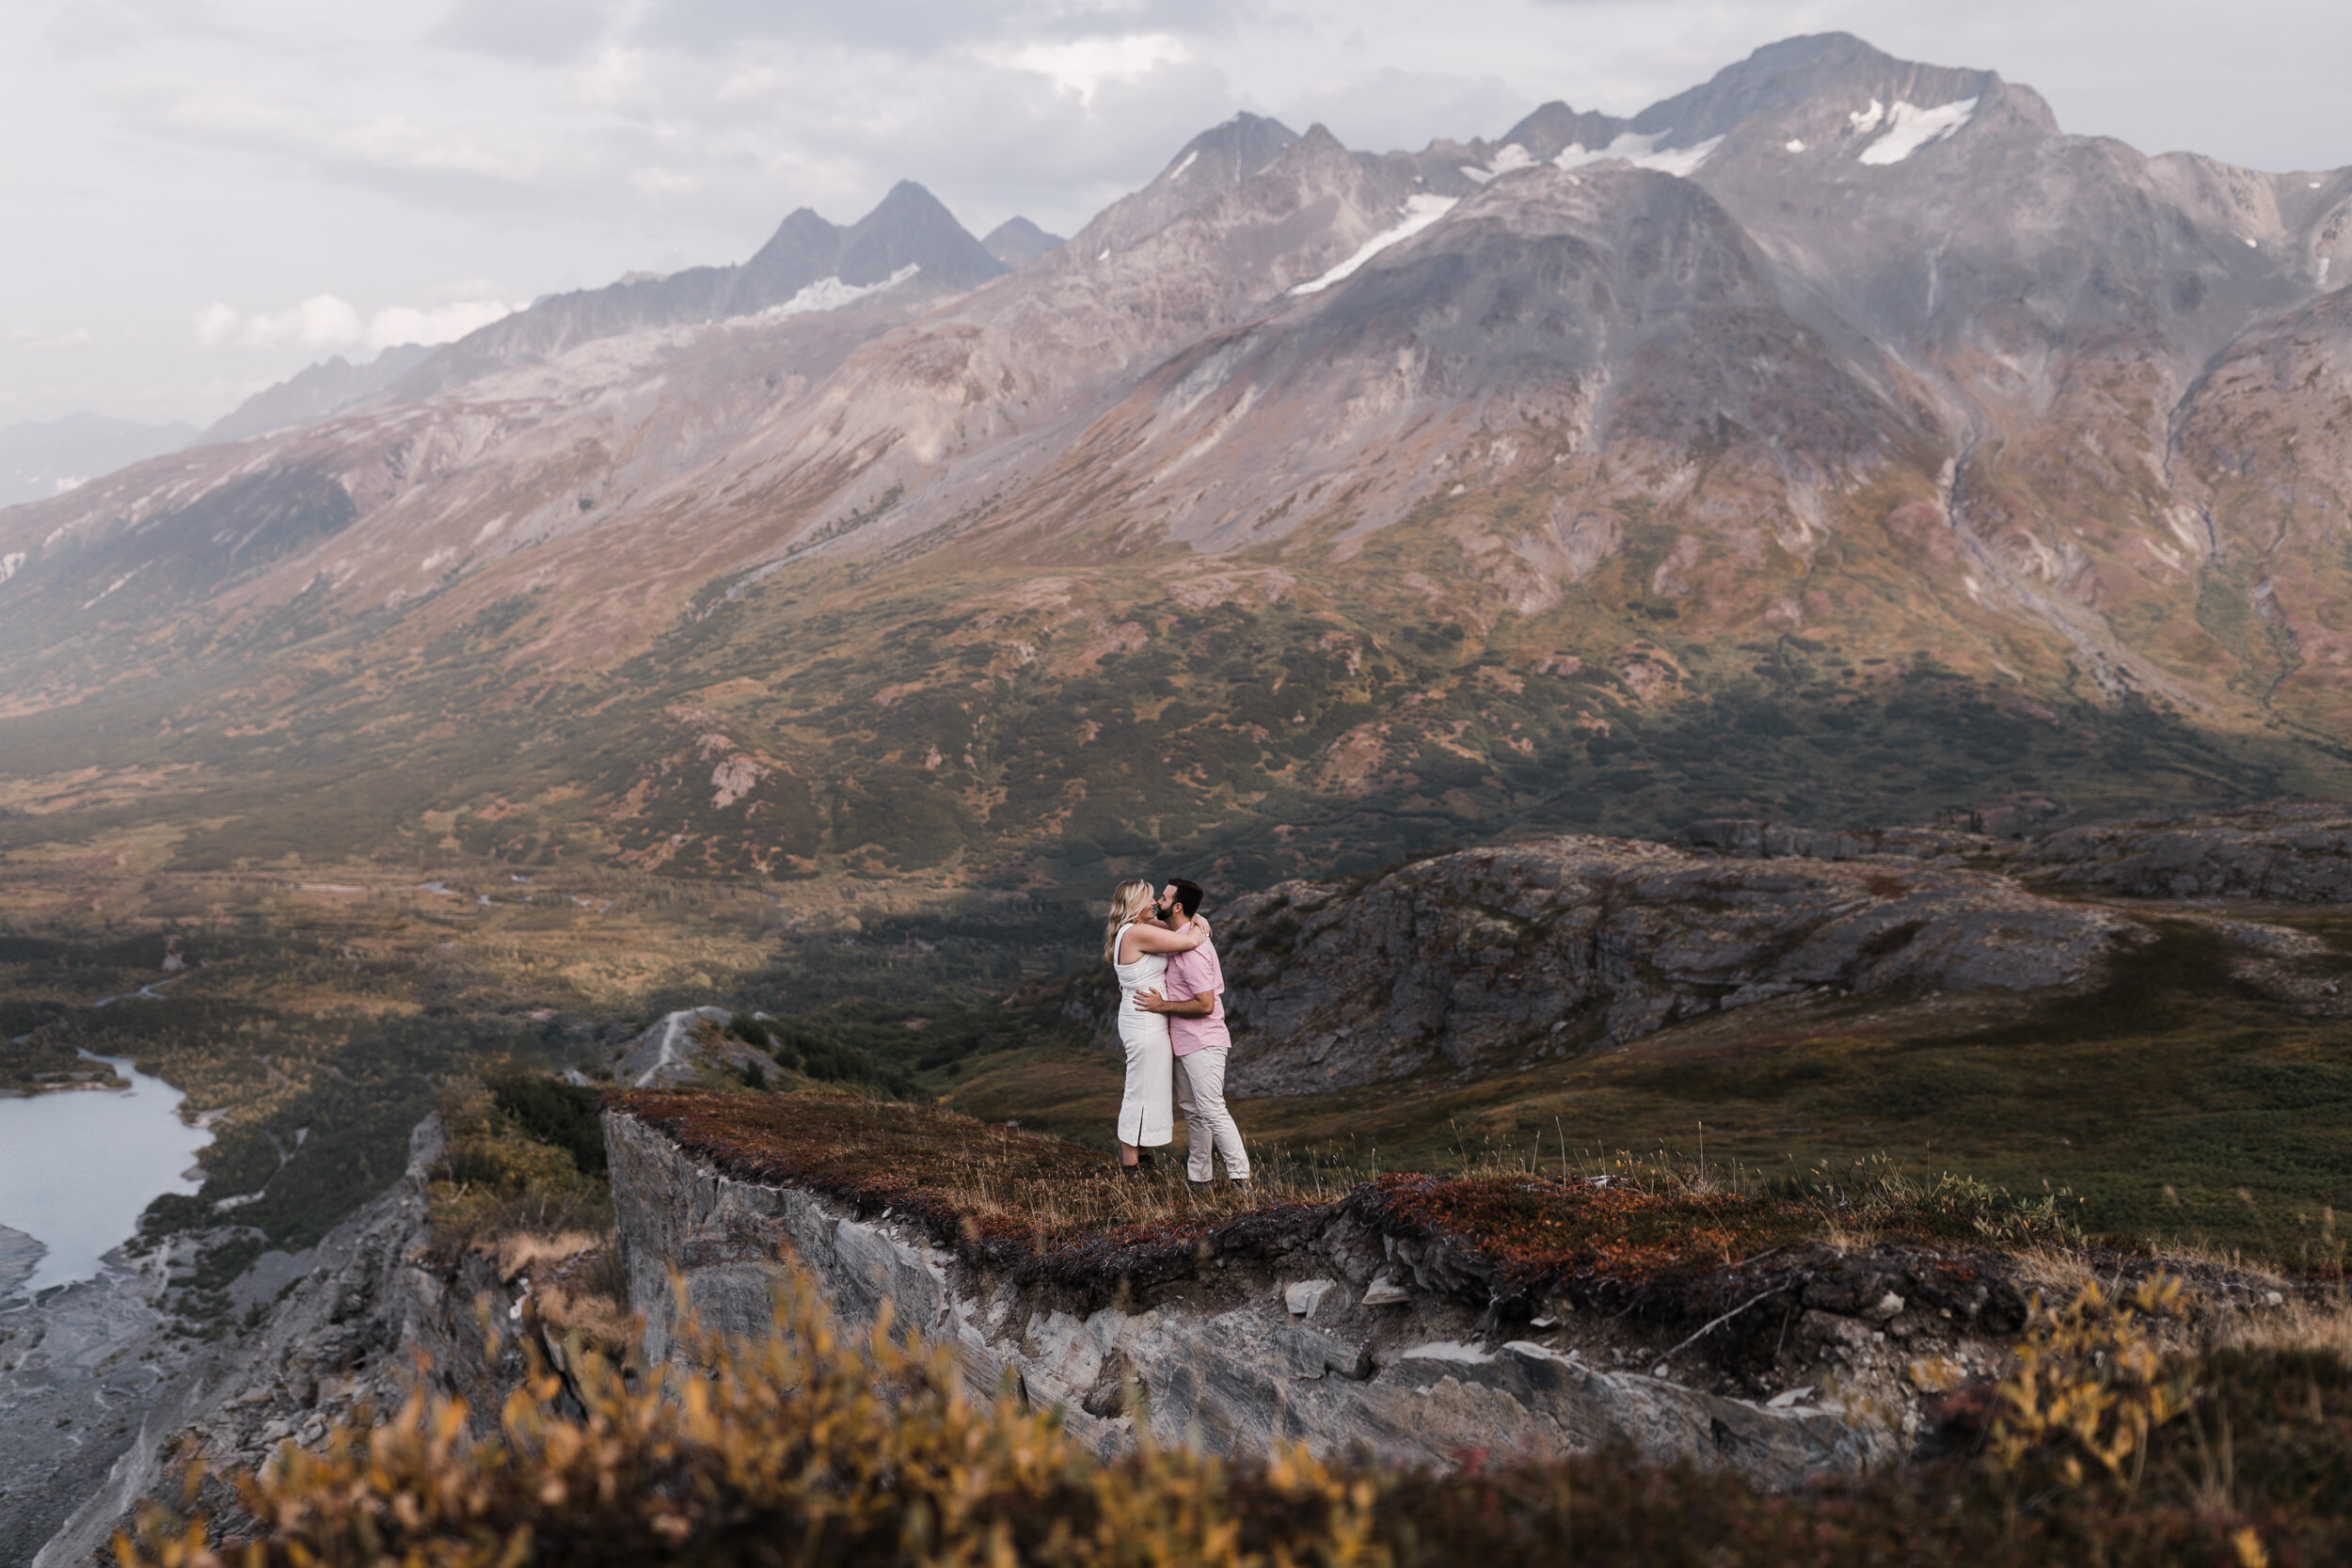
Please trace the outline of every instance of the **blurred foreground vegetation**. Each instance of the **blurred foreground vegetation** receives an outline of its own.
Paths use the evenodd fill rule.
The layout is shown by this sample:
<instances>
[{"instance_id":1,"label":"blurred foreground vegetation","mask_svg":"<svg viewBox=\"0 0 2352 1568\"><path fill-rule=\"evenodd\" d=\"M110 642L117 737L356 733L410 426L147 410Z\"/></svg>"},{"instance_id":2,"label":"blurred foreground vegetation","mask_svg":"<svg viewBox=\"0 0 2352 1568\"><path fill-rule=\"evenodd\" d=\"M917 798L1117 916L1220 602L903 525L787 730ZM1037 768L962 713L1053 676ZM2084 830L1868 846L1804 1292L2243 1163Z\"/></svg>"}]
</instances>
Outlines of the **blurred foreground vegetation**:
<instances>
[{"instance_id":1,"label":"blurred foreground vegetation","mask_svg":"<svg viewBox=\"0 0 2352 1568\"><path fill-rule=\"evenodd\" d=\"M1296 1448L1239 1463L1153 1444L1107 1464L1009 1388L985 1402L967 1399L951 1351L892 1336L887 1317L869 1338L845 1335L805 1277L779 1296L777 1334L745 1341L690 1332L686 1358L631 1379L592 1354L574 1354L572 1385L540 1368L504 1403L494 1437L469 1439L463 1402L421 1391L382 1425L366 1416L334 1431L314 1453L288 1445L240 1490L251 1531L237 1544L157 1509L116 1550L126 1568L349 1564L694 1564L1433 1565L1471 1561L1794 1568L1865 1563L2017 1565L2072 1561L2257 1566L2340 1561L2352 1552L2352 1346L2341 1310L2259 1340L2170 1348L2167 1338L2186 1307L2175 1285L2152 1284L2121 1303L2091 1290L2029 1323L2007 1380L1947 1423L1944 1457L1794 1494L1765 1494L1734 1477L1607 1450L1548 1464L1468 1454L1458 1474L1316 1458Z\"/></svg>"}]
</instances>

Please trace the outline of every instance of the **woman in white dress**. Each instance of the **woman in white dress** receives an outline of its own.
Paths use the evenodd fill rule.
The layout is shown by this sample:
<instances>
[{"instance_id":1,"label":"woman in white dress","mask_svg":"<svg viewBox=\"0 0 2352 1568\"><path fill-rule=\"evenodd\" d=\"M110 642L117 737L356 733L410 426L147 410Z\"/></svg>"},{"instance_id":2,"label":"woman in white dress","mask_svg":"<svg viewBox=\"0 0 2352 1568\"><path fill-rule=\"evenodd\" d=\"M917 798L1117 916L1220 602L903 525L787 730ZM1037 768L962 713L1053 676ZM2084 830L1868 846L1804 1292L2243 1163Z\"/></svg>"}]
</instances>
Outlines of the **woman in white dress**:
<instances>
[{"instance_id":1,"label":"woman in white dress","mask_svg":"<svg viewBox=\"0 0 2352 1568\"><path fill-rule=\"evenodd\" d=\"M1104 957L1112 965L1121 993L1117 1021L1126 1057L1125 1085L1117 1124L1122 1167L1138 1169L1141 1148L1169 1145L1173 1135L1172 1050L1167 1018L1136 1006L1137 991L1164 989L1168 954L1189 951L1208 939L1207 922L1196 918L1182 934L1168 928L1155 918L1153 884L1130 879L1114 888L1104 937Z\"/></svg>"}]
</instances>

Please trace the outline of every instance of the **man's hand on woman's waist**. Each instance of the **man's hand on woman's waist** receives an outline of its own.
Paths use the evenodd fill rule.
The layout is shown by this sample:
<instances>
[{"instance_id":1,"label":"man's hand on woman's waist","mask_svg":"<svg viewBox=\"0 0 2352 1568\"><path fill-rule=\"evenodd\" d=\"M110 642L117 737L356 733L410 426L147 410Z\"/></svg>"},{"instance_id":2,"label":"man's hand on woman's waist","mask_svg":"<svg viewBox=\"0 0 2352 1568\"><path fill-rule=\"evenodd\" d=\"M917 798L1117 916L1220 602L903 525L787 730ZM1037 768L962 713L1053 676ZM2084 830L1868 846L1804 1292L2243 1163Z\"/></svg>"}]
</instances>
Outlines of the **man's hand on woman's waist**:
<instances>
[{"instance_id":1,"label":"man's hand on woman's waist","mask_svg":"<svg viewBox=\"0 0 2352 1568\"><path fill-rule=\"evenodd\" d=\"M1135 992L1136 1005L1140 1009L1171 1016L1187 1017L1207 1017L1215 1010L1217 993L1213 991L1180 1001L1169 1001L1152 988Z\"/></svg>"}]
</instances>

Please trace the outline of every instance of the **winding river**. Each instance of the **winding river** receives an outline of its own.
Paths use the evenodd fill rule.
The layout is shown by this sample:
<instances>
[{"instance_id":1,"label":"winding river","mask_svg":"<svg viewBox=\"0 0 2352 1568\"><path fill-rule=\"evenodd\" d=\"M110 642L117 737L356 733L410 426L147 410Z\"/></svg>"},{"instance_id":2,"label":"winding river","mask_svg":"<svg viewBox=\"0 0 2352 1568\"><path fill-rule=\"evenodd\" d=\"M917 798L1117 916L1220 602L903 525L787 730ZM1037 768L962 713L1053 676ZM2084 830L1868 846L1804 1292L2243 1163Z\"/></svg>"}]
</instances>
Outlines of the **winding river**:
<instances>
[{"instance_id":1,"label":"winding river","mask_svg":"<svg viewBox=\"0 0 2352 1568\"><path fill-rule=\"evenodd\" d=\"M24 1099L0 1099L0 1225L29 1234L47 1249L23 1290L32 1292L96 1275L102 1256L135 1234L138 1215L152 1199L166 1192L193 1193L198 1185L183 1178L211 1134L182 1122L176 1114L184 1095L157 1078L136 1071L128 1058L100 1058L107 1061L133 1085L128 1090L53 1092Z\"/></svg>"}]
</instances>

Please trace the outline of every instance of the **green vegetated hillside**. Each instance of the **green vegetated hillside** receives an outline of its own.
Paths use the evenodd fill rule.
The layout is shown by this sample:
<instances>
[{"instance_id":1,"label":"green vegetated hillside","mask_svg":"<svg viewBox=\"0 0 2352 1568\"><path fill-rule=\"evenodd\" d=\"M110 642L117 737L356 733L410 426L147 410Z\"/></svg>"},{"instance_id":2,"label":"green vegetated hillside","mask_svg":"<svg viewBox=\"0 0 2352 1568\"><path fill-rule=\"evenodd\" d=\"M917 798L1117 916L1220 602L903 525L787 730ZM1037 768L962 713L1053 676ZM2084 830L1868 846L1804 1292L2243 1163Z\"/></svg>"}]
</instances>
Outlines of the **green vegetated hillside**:
<instances>
[{"instance_id":1,"label":"green vegetated hillside","mask_svg":"<svg viewBox=\"0 0 2352 1568\"><path fill-rule=\"evenodd\" d=\"M604 670L548 666L537 651L568 613L560 596L515 595L413 642L399 614L289 616L280 632L185 652L186 663L58 708L0 720L19 816L0 822L0 847L146 820L182 831L170 870L211 872L355 857L392 863L450 852L522 868L578 862L755 882L827 873L1086 894L1141 867L1206 869L1232 887L1531 831L1669 832L1693 816L1740 813L1825 825L1905 822L2034 795L2086 812L2206 806L2352 784L2338 742L2259 715L2199 713L2156 697L2106 695L2056 636L1949 610L1903 579L1895 534L1867 526L1798 571L1773 550L1737 581L1676 577L1677 520L1630 502L1617 510L1626 547L1584 580L1537 594L1511 573L1510 517L1556 499L1525 485L1460 499L1362 541L1308 533L1281 547L1216 558L1103 544L1067 553L1004 540L903 560L797 564L751 583L717 580L654 645Z\"/></svg>"}]
</instances>

